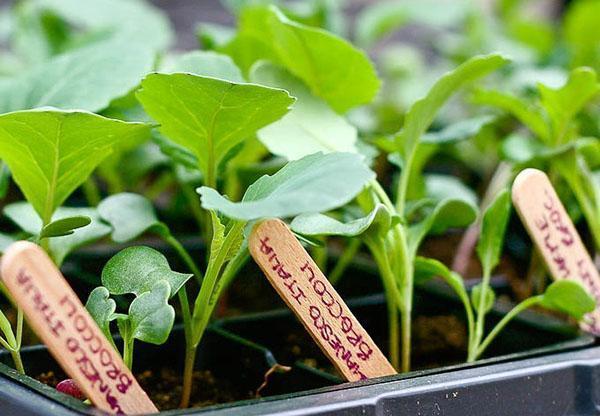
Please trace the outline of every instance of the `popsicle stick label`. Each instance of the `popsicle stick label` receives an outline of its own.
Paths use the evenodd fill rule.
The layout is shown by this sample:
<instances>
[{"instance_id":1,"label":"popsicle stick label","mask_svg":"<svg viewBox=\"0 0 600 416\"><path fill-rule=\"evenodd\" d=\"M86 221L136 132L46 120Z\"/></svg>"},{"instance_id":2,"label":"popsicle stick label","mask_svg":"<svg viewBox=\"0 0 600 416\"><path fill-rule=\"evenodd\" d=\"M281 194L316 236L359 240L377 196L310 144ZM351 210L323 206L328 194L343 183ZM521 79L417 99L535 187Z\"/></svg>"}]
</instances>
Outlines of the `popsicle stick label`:
<instances>
[{"instance_id":1,"label":"popsicle stick label","mask_svg":"<svg viewBox=\"0 0 600 416\"><path fill-rule=\"evenodd\" d=\"M275 289L298 318L314 340L343 376L350 381L354 381L395 374L396 372L332 286L284 222L274 219L257 224L249 237L249 251Z\"/></svg>"},{"instance_id":2,"label":"popsicle stick label","mask_svg":"<svg viewBox=\"0 0 600 416\"><path fill-rule=\"evenodd\" d=\"M97 408L112 414L140 414L157 413L157 409L139 385L114 348L108 341L53 262L39 246L25 241L19 241L10 246L2 258L1 278L14 300L22 309L29 324L68 375L73 378L79 387Z\"/></svg>"},{"instance_id":3,"label":"popsicle stick label","mask_svg":"<svg viewBox=\"0 0 600 416\"><path fill-rule=\"evenodd\" d=\"M515 179L512 190L512 196L515 207L528 232L544 258L546 264L554 279L572 279L581 283L596 300L598 307L586 316L581 324L581 328L596 335L600 335L600 276L577 231L546 174L536 169L525 169Z\"/></svg>"}]
</instances>

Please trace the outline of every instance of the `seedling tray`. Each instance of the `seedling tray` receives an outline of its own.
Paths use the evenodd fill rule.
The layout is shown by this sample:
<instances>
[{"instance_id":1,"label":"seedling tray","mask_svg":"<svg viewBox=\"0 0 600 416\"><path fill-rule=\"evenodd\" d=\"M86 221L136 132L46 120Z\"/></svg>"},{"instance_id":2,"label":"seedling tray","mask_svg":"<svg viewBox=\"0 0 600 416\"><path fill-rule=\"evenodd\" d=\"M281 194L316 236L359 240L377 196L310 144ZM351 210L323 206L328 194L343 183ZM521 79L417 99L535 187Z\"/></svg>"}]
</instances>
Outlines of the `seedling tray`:
<instances>
[{"instance_id":1,"label":"seedling tray","mask_svg":"<svg viewBox=\"0 0 600 416\"><path fill-rule=\"evenodd\" d=\"M582 415L597 414L596 406L600 406L600 393L593 390L600 382L600 347L595 346L593 337L580 333L556 319L535 313L526 313L506 329L490 352L493 356L472 364L462 364L423 370L357 383L345 383L328 372L308 367L304 362L287 362L280 345L273 342L273 333L299 325L287 310L269 312L219 321L211 328L199 350L198 367L218 369L243 389L254 390L262 383L265 372L276 363L290 365L293 369L287 373L272 375L260 398L192 410L162 412L166 415L245 415L290 414L340 415L403 414L458 415L557 414ZM30 378L18 375L6 365L0 363L0 407L3 416L52 415L97 415L101 413ZM417 314L454 311L458 314L460 310L452 297L442 286L435 284L419 291L418 302ZM385 311L383 296L375 295L349 301L351 308L370 331L377 335L373 328L386 326L378 316ZM179 367L182 347L182 334L179 328L167 347L157 348L140 344L140 355L137 362L165 360ZM49 369L54 363L43 345L25 348L23 355L31 373ZM492 321L504 312L500 306L489 315ZM8 354L0 354L0 362L11 363ZM164 351L174 351L169 357ZM269 349L260 344L270 344Z\"/></svg>"}]
</instances>

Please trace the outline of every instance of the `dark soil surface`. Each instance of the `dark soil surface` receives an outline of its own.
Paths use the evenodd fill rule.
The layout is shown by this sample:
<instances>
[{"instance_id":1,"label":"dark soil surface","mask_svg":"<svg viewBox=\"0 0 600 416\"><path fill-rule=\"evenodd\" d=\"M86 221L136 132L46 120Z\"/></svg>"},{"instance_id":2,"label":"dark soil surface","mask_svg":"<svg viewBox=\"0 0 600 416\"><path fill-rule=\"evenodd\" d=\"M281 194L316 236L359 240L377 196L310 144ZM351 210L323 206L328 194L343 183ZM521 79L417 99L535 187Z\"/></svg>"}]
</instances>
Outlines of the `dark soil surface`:
<instances>
[{"instance_id":1,"label":"dark soil surface","mask_svg":"<svg viewBox=\"0 0 600 416\"><path fill-rule=\"evenodd\" d=\"M220 379L215 377L211 371L194 371L194 381L190 403L192 408L199 408L208 406L253 398L255 392L247 391L237 391L229 380ZM164 367L158 370L146 370L136 375L138 381L143 389L147 392L154 403L161 411L175 409L178 407L181 396L182 382L181 373L170 367Z\"/></svg>"},{"instance_id":2,"label":"dark soil surface","mask_svg":"<svg viewBox=\"0 0 600 416\"><path fill-rule=\"evenodd\" d=\"M413 346L412 370L419 370L447 366L465 362L468 336L464 323L454 315L440 315L438 316L419 316L414 319L412 328ZM305 330L294 330L287 335L283 361L285 363L298 361L308 366L336 375L341 376L311 338ZM386 353L387 347L387 340L374 339L375 343ZM375 338L380 338L375 334L371 334Z\"/></svg>"},{"instance_id":3,"label":"dark soil surface","mask_svg":"<svg viewBox=\"0 0 600 416\"><path fill-rule=\"evenodd\" d=\"M159 369L150 369L137 373L136 377L142 388L146 391L153 402L161 411L177 409L181 398L182 382L182 374L170 366L165 366ZM225 403L254 398L256 393L251 391L237 391L232 383L228 380L216 378L211 371L206 370L194 371L194 384L190 403L192 408L200 408L212 405ZM33 377L38 381L52 387L56 387L59 383L68 377L61 371L47 371Z\"/></svg>"}]
</instances>

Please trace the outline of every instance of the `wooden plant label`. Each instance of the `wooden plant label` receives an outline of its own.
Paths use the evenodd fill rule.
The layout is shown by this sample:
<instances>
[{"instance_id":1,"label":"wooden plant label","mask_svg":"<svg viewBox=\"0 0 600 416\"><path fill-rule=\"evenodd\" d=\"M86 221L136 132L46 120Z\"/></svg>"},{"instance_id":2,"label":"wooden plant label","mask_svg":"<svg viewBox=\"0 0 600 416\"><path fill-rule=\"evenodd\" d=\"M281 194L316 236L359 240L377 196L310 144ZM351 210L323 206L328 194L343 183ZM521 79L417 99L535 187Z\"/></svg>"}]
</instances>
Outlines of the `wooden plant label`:
<instances>
[{"instance_id":1,"label":"wooden plant label","mask_svg":"<svg viewBox=\"0 0 600 416\"><path fill-rule=\"evenodd\" d=\"M533 240L540 251L550 272L555 279L572 279L581 283L596 300L598 308L586 316L581 325L582 329L600 336L600 276L582 241L551 183L545 173L536 169L525 169L515 179L512 190L512 196L515 207Z\"/></svg>"},{"instance_id":2,"label":"wooden plant label","mask_svg":"<svg viewBox=\"0 0 600 416\"><path fill-rule=\"evenodd\" d=\"M395 374L395 370L354 316L338 294L284 222L276 219L262 221L254 227L249 240L249 249L252 256L279 294L296 315L317 344L347 380L353 381Z\"/></svg>"},{"instance_id":3,"label":"wooden plant label","mask_svg":"<svg viewBox=\"0 0 600 416\"><path fill-rule=\"evenodd\" d=\"M31 327L47 346L54 357L69 376L74 379L78 386L93 403L98 408L112 414L140 414L157 413L157 409L139 385L114 348L108 341L55 265L40 247L30 242L20 241L11 245L2 257L1 278L14 300L22 309Z\"/></svg>"}]
</instances>

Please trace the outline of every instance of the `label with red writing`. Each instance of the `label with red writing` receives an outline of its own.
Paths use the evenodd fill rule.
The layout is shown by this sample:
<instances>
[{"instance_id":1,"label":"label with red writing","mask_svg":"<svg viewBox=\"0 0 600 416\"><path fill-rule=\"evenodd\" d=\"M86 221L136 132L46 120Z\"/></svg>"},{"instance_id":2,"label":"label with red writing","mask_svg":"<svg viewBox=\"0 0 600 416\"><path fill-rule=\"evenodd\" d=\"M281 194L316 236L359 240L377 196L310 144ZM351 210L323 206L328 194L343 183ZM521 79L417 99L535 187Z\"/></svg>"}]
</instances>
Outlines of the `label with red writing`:
<instances>
[{"instance_id":1,"label":"label with red writing","mask_svg":"<svg viewBox=\"0 0 600 416\"><path fill-rule=\"evenodd\" d=\"M157 409L139 385L116 351L103 334L55 265L40 247L30 242L20 241L10 246L2 258L2 279L14 300L21 307L28 322L34 331L42 340L67 374L74 379L79 387L98 408L113 414L139 414L156 413Z\"/></svg>"},{"instance_id":2,"label":"label with red writing","mask_svg":"<svg viewBox=\"0 0 600 416\"><path fill-rule=\"evenodd\" d=\"M284 222L277 220L267 220L255 226L250 237L249 248L253 258L259 265L274 287L297 316L316 342L336 367L347 379L352 381L395 374L394 369L353 315L341 298Z\"/></svg>"},{"instance_id":3,"label":"label with red writing","mask_svg":"<svg viewBox=\"0 0 600 416\"><path fill-rule=\"evenodd\" d=\"M534 169L526 169L520 173L514 181L512 195L514 204L529 233L543 257L548 268L555 279L572 279L580 282L596 300L596 304L600 306L600 276L594 264L572 222L547 176L541 171ZM582 329L600 336L600 307L586 316L581 325Z\"/></svg>"}]
</instances>

